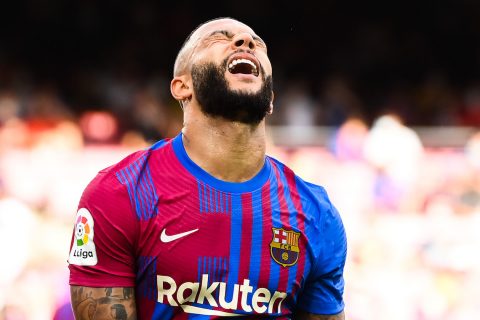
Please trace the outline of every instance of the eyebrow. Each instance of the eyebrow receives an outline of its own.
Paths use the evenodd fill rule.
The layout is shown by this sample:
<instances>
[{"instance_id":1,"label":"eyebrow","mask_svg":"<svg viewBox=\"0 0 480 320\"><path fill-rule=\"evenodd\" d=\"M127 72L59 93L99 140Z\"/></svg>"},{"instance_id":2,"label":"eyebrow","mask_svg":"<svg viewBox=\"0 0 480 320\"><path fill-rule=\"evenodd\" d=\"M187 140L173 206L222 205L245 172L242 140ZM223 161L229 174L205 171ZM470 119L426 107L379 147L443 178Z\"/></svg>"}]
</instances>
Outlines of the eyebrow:
<instances>
[{"instance_id":1,"label":"eyebrow","mask_svg":"<svg viewBox=\"0 0 480 320\"><path fill-rule=\"evenodd\" d=\"M213 36L217 34L222 34L228 37L233 37L233 33L229 31L225 30L217 30L212 32L207 36L209 37Z\"/></svg>"},{"instance_id":2,"label":"eyebrow","mask_svg":"<svg viewBox=\"0 0 480 320\"><path fill-rule=\"evenodd\" d=\"M226 30L217 30L210 33L207 38L211 37L217 34L222 34L229 38L233 38L234 34L230 31ZM266 44L261 38L254 34L251 34L252 37L254 41L260 42L262 45L266 47Z\"/></svg>"}]
</instances>

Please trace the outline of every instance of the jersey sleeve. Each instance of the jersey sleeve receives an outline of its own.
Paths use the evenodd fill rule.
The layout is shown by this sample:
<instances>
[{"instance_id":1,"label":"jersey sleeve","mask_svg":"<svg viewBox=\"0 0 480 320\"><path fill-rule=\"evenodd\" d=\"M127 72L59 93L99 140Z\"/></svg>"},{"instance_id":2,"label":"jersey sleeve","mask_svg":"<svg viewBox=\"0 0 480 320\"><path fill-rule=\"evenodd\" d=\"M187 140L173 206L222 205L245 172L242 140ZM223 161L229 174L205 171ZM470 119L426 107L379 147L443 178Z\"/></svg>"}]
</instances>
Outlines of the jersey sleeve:
<instances>
[{"instance_id":1,"label":"jersey sleeve","mask_svg":"<svg viewBox=\"0 0 480 320\"><path fill-rule=\"evenodd\" d=\"M341 312L344 308L343 294L344 290L344 282L343 273L347 252L347 244L346 235L343 223L337 210L330 202L325 191L321 187L321 194L323 194L321 201L320 212L318 241L315 243L317 254L311 271L305 283L305 287L298 301L298 307L303 310L315 314L336 314Z\"/></svg>"},{"instance_id":2,"label":"jersey sleeve","mask_svg":"<svg viewBox=\"0 0 480 320\"><path fill-rule=\"evenodd\" d=\"M133 287L135 279L135 243L138 231L138 222L132 211L127 190L110 171L106 170L99 173L89 184L82 195L78 208L69 255L70 285L75 285L95 287Z\"/></svg>"}]
</instances>

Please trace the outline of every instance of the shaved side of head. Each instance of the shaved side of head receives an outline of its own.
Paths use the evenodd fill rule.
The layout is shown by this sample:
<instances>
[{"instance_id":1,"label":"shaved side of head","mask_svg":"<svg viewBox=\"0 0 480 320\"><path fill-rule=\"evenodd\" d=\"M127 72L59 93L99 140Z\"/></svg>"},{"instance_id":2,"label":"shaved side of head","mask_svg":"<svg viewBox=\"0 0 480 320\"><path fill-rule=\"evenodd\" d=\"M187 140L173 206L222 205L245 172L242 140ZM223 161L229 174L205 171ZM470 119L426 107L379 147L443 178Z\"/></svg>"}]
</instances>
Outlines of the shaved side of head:
<instances>
[{"instance_id":1,"label":"shaved side of head","mask_svg":"<svg viewBox=\"0 0 480 320\"><path fill-rule=\"evenodd\" d=\"M178 76L182 74L188 70L188 62L192 54L198 40L198 31L204 26L212 22L225 19L236 21L242 23L234 18L228 17L218 17L220 18L215 18L207 21L197 26L189 35L184 42L176 58L174 65L173 75L174 77Z\"/></svg>"}]
</instances>

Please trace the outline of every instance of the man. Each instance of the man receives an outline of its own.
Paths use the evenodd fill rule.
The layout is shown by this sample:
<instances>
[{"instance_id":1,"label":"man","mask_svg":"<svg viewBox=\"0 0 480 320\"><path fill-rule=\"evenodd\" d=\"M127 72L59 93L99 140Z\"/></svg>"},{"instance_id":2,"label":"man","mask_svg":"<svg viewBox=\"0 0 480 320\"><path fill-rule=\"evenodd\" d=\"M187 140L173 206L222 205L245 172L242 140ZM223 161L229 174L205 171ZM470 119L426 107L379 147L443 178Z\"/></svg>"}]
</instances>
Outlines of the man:
<instances>
[{"instance_id":1,"label":"man","mask_svg":"<svg viewBox=\"0 0 480 320\"><path fill-rule=\"evenodd\" d=\"M79 204L69 261L72 304L77 319L209 319L240 316L248 318L309 319L343 319L343 269L346 257L346 237L340 216L330 202L323 188L303 181L284 165L265 155L265 116L273 111L272 71L265 43L246 25L229 17L210 21L198 27L185 42L176 59L171 89L172 94L180 103L184 112L184 127L177 137L160 141L148 149L132 154L117 164L100 172L86 189Z\"/></svg>"}]
</instances>

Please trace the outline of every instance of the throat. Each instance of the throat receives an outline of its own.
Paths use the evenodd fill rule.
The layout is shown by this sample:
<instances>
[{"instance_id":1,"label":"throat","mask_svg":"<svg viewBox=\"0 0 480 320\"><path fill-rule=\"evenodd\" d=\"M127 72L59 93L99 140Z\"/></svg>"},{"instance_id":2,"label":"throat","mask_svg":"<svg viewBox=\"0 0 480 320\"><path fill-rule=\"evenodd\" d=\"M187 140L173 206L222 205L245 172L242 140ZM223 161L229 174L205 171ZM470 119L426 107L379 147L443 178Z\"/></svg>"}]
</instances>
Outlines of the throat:
<instances>
[{"instance_id":1,"label":"throat","mask_svg":"<svg viewBox=\"0 0 480 320\"><path fill-rule=\"evenodd\" d=\"M244 182L253 178L260 172L263 167L265 159L265 143L263 139L234 139L230 136L219 133L214 135L206 135L204 136L184 134L183 140L186 151L191 160L208 173L219 180L230 182Z\"/></svg>"}]
</instances>

